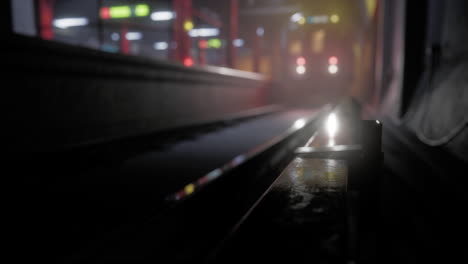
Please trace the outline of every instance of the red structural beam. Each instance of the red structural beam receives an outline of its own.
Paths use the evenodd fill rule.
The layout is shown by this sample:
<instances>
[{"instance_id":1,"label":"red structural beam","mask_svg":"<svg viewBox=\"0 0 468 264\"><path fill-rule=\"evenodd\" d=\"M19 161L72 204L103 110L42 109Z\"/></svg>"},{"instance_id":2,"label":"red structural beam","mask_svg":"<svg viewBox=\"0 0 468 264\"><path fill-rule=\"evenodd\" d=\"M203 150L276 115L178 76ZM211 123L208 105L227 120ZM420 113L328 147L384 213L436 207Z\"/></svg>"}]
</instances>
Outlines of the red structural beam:
<instances>
[{"instance_id":1,"label":"red structural beam","mask_svg":"<svg viewBox=\"0 0 468 264\"><path fill-rule=\"evenodd\" d=\"M38 11L39 21L39 33L40 37L47 40L51 40L54 38L53 25L53 15L54 17L53 8L55 0L37 0Z\"/></svg>"},{"instance_id":2,"label":"red structural beam","mask_svg":"<svg viewBox=\"0 0 468 264\"><path fill-rule=\"evenodd\" d=\"M180 62L184 62L184 60L191 57L190 54L191 40L186 29L184 27L184 23L192 20L191 14L192 8L192 0L173 0L173 10L177 15L173 24L173 42L175 42L177 46L173 51L173 59Z\"/></svg>"},{"instance_id":3,"label":"red structural beam","mask_svg":"<svg viewBox=\"0 0 468 264\"><path fill-rule=\"evenodd\" d=\"M128 39L127 40L128 27L124 22L121 26L120 39L120 52L123 54L129 54L130 52L130 43Z\"/></svg>"}]
</instances>

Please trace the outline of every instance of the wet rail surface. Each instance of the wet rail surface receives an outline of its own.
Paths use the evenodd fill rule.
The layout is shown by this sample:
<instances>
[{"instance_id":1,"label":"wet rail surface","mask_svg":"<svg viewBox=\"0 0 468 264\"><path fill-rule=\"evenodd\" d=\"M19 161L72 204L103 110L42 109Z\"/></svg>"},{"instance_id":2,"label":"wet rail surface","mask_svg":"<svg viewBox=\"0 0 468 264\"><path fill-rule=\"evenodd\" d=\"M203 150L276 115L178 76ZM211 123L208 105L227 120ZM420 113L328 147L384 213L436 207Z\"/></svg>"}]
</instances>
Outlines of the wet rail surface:
<instances>
[{"instance_id":1,"label":"wet rail surface","mask_svg":"<svg viewBox=\"0 0 468 264\"><path fill-rule=\"evenodd\" d=\"M297 121L315 117L318 111L288 111L251 119L217 129L165 145L157 141L149 142L142 152L134 151L124 151L118 148L108 150L109 158L99 157L100 153L94 154L98 159L91 162L78 160L70 161L63 157L53 156L37 157L38 162L26 169L22 169L17 173L29 173L28 178L32 181L23 188L20 201L24 206L22 215L25 229L20 231L34 238L25 243L25 248L37 248L37 254L72 261L91 260L95 259L96 254L101 256L96 259L110 260L104 255L107 250L100 254L103 243L116 242L119 236L125 236L129 234L121 234L119 230L133 230L129 226L139 225L147 222L152 215L165 211L165 198L170 194L234 158L238 155L258 146L291 128ZM118 258L126 258L113 250L109 250ZM35 176L46 175L39 181L35 181ZM135 254L131 258L139 258ZM151 149L152 144L157 147Z\"/></svg>"},{"instance_id":2,"label":"wet rail surface","mask_svg":"<svg viewBox=\"0 0 468 264\"><path fill-rule=\"evenodd\" d=\"M213 262L224 263L237 263L243 259L248 259L252 261L273 262L308 261L312 260L316 263L342 263L345 258L346 228L346 211L345 202L347 178L347 164L346 160L296 158L279 177L254 209L238 227L235 234L225 243L224 248L213 256Z\"/></svg>"},{"instance_id":3,"label":"wet rail surface","mask_svg":"<svg viewBox=\"0 0 468 264\"><path fill-rule=\"evenodd\" d=\"M378 187L379 172L382 162L381 143L381 122L374 120L361 120L351 106L343 104L331 112L307 143L296 150L296 157L236 226L221 246L216 249L211 256L210 261L216 263L237 263L243 259L261 262L290 262L339 263L371 263L375 260L376 250L370 243L375 243L375 220L377 220L376 191ZM367 251L363 254L364 247Z\"/></svg>"}]
</instances>

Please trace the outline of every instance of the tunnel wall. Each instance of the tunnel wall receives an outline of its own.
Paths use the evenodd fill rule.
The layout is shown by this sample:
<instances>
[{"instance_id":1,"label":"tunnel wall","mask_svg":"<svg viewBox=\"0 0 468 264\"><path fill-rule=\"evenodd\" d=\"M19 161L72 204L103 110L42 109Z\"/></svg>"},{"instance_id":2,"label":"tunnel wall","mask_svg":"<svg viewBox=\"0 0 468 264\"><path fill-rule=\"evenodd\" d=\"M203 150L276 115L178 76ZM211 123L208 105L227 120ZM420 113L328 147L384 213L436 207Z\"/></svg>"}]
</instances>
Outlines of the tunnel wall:
<instances>
[{"instance_id":1,"label":"tunnel wall","mask_svg":"<svg viewBox=\"0 0 468 264\"><path fill-rule=\"evenodd\" d=\"M425 23L426 27L426 33L421 45L415 45L414 40L403 35L406 27L407 35L411 35L414 30L408 29L407 25L418 19L409 10L405 12L406 1L386 1L387 8L394 13L387 16L386 20L392 30L385 29L386 44L391 43L386 48L387 53L382 55L388 58L383 71L384 76L381 85L381 91L383 98L382 112L390 115L398 124L403 125L413 131L420 141L430 146L443 148L461 160L468 161L468 51L466 43L468 36L468 20L465 15L468 10L468 3L463 0L443 1L428 0ZM422 54L416 67L414 62L416 53ZM398 21L406 21L403 25Z\"/></svg>"},{"instance_id":2,"label":"tunnel wall","mask_svg":"<svg viewBox=\"0 0 468 264\"><path fill-rule=\"evenodd\" d=\"M265 105L266 79L261 75L224 68L206 66L189 68L165 62L158 62L130 56L122 56L23 37L15 36L8 41L6 68L6 78L9 84L4 90L4 98L7 104L7 117L10 135L7 145L15 151L41 151L110 140L129 136L133 136L219 120L227 116Z\"/></svg>"}]
</instances>

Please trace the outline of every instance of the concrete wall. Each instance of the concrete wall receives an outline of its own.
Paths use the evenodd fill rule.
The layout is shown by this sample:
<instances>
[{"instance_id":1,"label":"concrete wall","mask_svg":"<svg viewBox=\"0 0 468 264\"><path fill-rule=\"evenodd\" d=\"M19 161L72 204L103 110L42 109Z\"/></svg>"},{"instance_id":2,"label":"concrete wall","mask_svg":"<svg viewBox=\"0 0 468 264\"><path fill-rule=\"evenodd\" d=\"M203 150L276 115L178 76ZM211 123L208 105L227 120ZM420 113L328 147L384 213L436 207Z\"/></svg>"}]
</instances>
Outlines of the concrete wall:
<instances>
[{"instance_id":1,"label":"concrete wall","mask_svg":"<svg viewBox=\"0 0 468 264\"><path fill-rule=\"evenodd\" d=\"M3 98L7 100L7 114L9 138L6 143L12 151L42 151L93 142L97 142L171 129L178 127L219 120L225 116L265 105L266 80L260 75L218 67L188 68L173 64L111 54L18 36L10 39L6 63L7 71Z\"/></svg>"}]
</instances>

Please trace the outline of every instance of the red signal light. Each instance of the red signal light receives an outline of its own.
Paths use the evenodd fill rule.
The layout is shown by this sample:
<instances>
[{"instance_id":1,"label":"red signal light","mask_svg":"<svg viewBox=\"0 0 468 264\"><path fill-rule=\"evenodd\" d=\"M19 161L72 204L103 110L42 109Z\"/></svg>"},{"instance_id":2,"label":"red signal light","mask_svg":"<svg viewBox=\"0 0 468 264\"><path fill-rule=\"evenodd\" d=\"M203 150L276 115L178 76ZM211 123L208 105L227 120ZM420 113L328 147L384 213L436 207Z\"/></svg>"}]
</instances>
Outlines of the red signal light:
<instances>
[{"instance_id":1,"label":"red signal light","mask_svg":"<svg viewBox=\"0 0 468 264\"><path fill-rule=\"evenodd\" d=\"M102 19L110 19L111 17L110 12L110 8L108 7L102 7L100 10L100 15Z\"/></svg>"},{"instance_id":2,"label":"red signal light","mask_svg":"<svg viewBox=\"0 0 468 264\"><path fill-rule=\"evenodd\" d=\"M302 66L306 64L306 61L304 57L298 57L296 60L296 64Z\"/></svg>"},{"instance_id":3,"label":"red signal light","mask_svg":"<svg viewBox=\"0 0 468 264\"><path fill-rule=\"evenodd\" d=\"M188 67L190 67L194 65L194 62L192 58L188 57L184 59L183 64Z\"/></svg>"},{"instance_id":4,"label":"red signal light","mask_svg":"<svg viewBox=\"0 0 468 264\"><path fill-rule=\"evenodd\" d=\"M200 40L199 43L199 48L202 49L207 49L208 47L208 41L206 40Z\"/></svg>"},{"instance_id":5,"label":"red signal light","mask_svg":"<svg viewBox=\"0 0 468 264\"><path fill-rule=\"evenodd\" d=\"M330 65L334 65L338 64L338 58L335 56L333 56L329 58L328 61Z\"/></svg>"}]
</instances>

